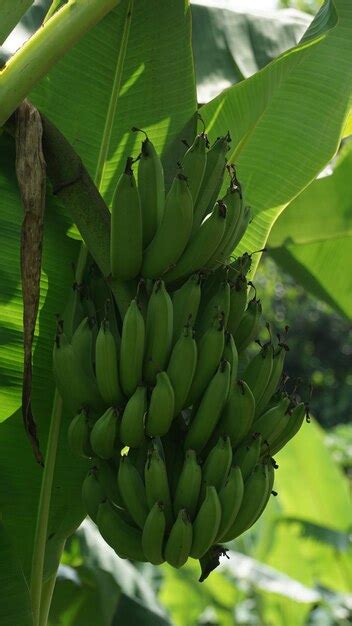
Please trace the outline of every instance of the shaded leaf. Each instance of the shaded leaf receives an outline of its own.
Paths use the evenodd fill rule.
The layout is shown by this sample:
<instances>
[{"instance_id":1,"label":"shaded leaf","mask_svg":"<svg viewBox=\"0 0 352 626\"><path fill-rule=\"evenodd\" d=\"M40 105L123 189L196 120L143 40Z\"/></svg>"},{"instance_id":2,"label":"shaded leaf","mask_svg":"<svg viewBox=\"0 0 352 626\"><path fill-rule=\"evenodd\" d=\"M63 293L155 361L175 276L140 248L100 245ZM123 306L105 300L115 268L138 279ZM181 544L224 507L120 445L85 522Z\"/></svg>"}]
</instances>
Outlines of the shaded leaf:
<instances>
[{"instance_id":1,"label":"shaded leaf","mask_svg":"<svg viewBox=\"0 0 352 626\"><path fill-rule=\"evenodd\" d=\"M335 529L310 522L298 517L284 517L278 520L278 523L283 524L298 524L303 537L312 538L319 542L325 543L339 551L344 552L348 551L351 547L352 543L352 535L347 533L335 530Z\"/></svg>"},{"instance_id":2,"label":"shaded leaf","mask_svg":"<svg viewBox=\"0 0 352 626\"><path fill-rule=\"evenodd\" d=\"M0 37L0 45L2 44L25 12L31 5L33 0L2 0L1 7Z\"/></svg>"},{"instance_id":3,"label":"shaded leaf","mask_svg":"<svg viewBox=\"0 0 352 626\"><path fill-rule=\"evenodd\" d=\"M2 523L0 523L0 557L1 561L0 568L0 619L2 626L12 626L16 624L23 626L32 626L33 622L30 606L28 587L24 578L20 563L14 553L12 543Z\"/></svg>"}]
</instances>

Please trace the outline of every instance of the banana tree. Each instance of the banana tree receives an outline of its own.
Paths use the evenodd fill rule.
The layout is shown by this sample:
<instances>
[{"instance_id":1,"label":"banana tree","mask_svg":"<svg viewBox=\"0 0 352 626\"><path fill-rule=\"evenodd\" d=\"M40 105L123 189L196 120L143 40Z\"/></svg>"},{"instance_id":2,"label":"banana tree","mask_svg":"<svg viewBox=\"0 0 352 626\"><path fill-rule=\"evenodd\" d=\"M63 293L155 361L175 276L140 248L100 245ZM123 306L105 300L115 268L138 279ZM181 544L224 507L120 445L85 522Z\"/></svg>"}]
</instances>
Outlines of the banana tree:
<instances>
[{"instance_id":1,"label":"banana tree","mask_svg":"<svg viewBox=\"0 0 352 626\"><path fill-rule=\"evenodd\" d=\"M110 204L127 156L138 156L138 139L129 131L133 125L146 131L162 156L167 182L174 171L178 155L183 154L182 139L189 141L196 131L197 107L191 40L191 10L187 0L170 1L156 0L69 0L65 4L54 0L42 27L13 56L0 71L0 122L2 126L0 161L2 235L1 268L2 293L0 315L3 337L0 348L1 384L1 471L0 502L2 515L0 568L6 581L1 593L2 624L46 626L56 575L65 542L85 517L80 495L87 462L74 460L67 446L68 419L53 382L51 356L55 327L55 315L63 310L73 280L71 266L74 262L78 274L83 271L87 253L82 237L103 265L107 234L104 209ZM211 141L228 129L232 138L231 161L235 162L254 217L238 252L262 249L279 214L311 183L337 150L349 111L351 94L352 10L347 0L327 0L298 45L284 53L253 76L228 89L202 107L202 116ZM16 164L16 127L22 112L30 111L37 122L36 108L40 112L50 184L46 189L41 178L38 221L45 231L41 271L21 239L22 201L27 190ZM27 338L33 336L33 361L30 406L22 398L23 368L23 303L21 277L32 262L38 271L31 276L34 286L40 280L40 298L32 303L30 324L25 318ZM0 37L3 41L30 3L18 1L3 3ZM75 196L84 193L87 200L85 213L78 211ZM40 241L34 240L36 255L40 256ZM20 105L28 97L32 105ZM26 364L30 363L26 341ZM124 298L116 289L117 298Z\"/></svg>"}]
</instances>

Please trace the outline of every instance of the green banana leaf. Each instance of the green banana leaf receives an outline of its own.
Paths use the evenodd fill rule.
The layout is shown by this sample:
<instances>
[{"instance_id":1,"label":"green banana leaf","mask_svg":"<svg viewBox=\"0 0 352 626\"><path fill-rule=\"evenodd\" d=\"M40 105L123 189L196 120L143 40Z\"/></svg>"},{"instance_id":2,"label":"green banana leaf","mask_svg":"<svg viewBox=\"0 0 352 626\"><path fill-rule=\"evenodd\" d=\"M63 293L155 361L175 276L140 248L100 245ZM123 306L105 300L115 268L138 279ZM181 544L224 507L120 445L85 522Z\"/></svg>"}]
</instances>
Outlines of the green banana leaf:
<instances>
[{"instance_id":1,"label":"green banana leaf","mask_svg":"<svg viewBox=\"0 0 352 626\"><path fill-rule=\"evenodd\" d=\"M243 12L236 9L236 2L226 8L210 5L200 0L192 3L193 29L192 35L197 84L198 102L204 104L219 94L224 89L254 74L286 50L296 45L312 20L312 16L296 10L287 10L259 11L250 10Z\"/></svg>"},{"instance_id":2,"label":"green banana leaf","mask_svg":"<svg viewBox=\"0 0 352 626\"><path fill-rule=\"evenodd\" d=\"M123 3L85 37L40 87L36 97L43 109L59 123L95 174L100 161L102 187L109 196L117 174L116 168L120 153L117 148L126 154L130 151L130 138L139 144L142 139L128 133L134 123L149 130L158 147L164 146L167 137L178 142L190 120L196 108L190 37L190 16L185 2L177 1L166 7L162 1L138 2L133 19L130 44L120 64L123 70L121 89L118 100L110 103L116 109L111 125L104 125L118 60L127 2ZM4 522L28 586L42 470L35 461L23 427L20 413L22 365L22 308L19 257L20 227L23 216L15 177L14 150L13 140L3 134L0 139L1 234L0 271L1 298L0 303L0 402L1 420L6 420L0 427L0 508ZM78 243L68 236L72 225L48 189L46 213L40 308L35 337L33 393L33 411L37 420L41 449L45 453L53 394L53 382L51 374L51 355L55 329L55 314L63 310L73 279L71 263L77 259ZM67 447L67 429L69 416L63 416L52 494L45 564L45 580L56 571L64 540L79 524L83 517L80 491L86 463L73 458ZM7 600L0 587L0 605ZM127 140L119 144L122 136Z\"/></svg>"},{"instance_id":3,"label":"green banana leaf","mask_svg":"<svg viewBox=\"0 0 352 626\"><path fill-rule=\"evenodd\" d=\"M1 5L0 39L0 45L2 45L5 40L10 33L18 22L22 16L31 5L33 0L2 0Z\"/></svg>"},{"instance_id":4,"label":"green banana leaf","mask_svg":"<svg viewBox=\"0 0 352 626\"><path fill-rule=\"evenodd\" d=\"M176 173L177 159L185 152L181 138L190 139L194 133L196 104L193 65L190 43L190 11L187 0L168 2L161 0L140 0L134 3L125 59L122 68L117 65L121 47L121 37L127 5L125 0L78 43L37 86L31 95L32 101L56 124L80 155L92 176L96 181L105 199L109 204L118 178L128 155L138 156L143 135L131 132L131 127L135 126L146 131L159 152L163 152L165 164L170 174ZM117 75L121 82L120 90L114 95L112 86ZM109 101L112 107L112 115L110 121L106 123Z\"/></svg>"},{"instance_id":5,"label":"green banana leaf","mask_svg":"<svg viewBox=\"0 0 352 626\"><path fill-rule=\"evenodd\" d=\"M348 142L341 151L337 159L332 165L333 169L329 175L317 179L290 204L281 215L273 227L268 240L268 248L275 261L307 289L326 302L339 313L347 317L352 318L352 280L351 273L345 271L351 262L352 238L352 195L350 181L350 175L352 168L352 143Z\"/></svg>"},{"instance_id":6,"label":"green banana leaf","mask_svg":"<svg viewBox=\"0 0 352 626\"><path fill-rule=\"evenodd\" d=\"M331 0L326 2L312 23L301 44L286 52L255 75L226 90L211 102L202 107L202 114L212 139L229 129L233 140L229 158L237 164L240 179L244 185L247 203L251 206L254 218L238 250L258 250L265 245L273 224L285 207L310 183L329 161L336 151L349 109L352 86L352 77L349 68L352 57L352 6L347 0Z\"/></svg>"},{"instance_id":7,"label":"green banana leaf","mask_svg":"<svg viewBox=\"0 0 352 626\"><path fill-rule=\"evenodd\" d=\"M2 600L0 604L0 619L2 626L12 626L17 623L23 626L32 626L32 619L28 589L21 567L20 563L15 555L12 543L2 523L0 523L0 574L1 594Z\"/></svg>"}]
</instances>

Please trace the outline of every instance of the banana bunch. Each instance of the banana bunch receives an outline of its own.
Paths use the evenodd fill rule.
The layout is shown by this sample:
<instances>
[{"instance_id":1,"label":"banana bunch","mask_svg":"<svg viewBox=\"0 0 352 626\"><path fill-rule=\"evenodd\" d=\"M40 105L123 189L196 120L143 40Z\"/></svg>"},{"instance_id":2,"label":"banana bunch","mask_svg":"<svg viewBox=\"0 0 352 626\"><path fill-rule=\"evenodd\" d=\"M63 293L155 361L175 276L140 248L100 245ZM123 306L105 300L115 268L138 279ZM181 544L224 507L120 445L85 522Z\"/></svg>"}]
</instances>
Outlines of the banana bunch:
<instances>
[{"instance_id":1,"label":"banana bunch","mask_svg":"<svg viewBox=\"0 0 352 626\"><path fill-rule=\"evenodd\" d=\"M231 255L244 234L250 218L233 165L227 163L230 135L220 136L210 148L205 133L201 131L187 151L166 195L162 163L148 136L144 138L135 179L133 159L129 159L118 182L112 203L110 256L112 279L128 285L132 300L121 314L109 288L110 280L88 267L81 286L75 285L63 318L58 322L53 354L54 377L65 408L72 416L67 438L72 454L89 459L91 466L82 486L82 497L87 512L119 557L182 568L189 557L197 559L209 574L223 550L218 544L236 538L253 525L265 509L273 489L276 464L273 457L298 432L307 413L307 405L285 390L284 363L288 347L279 335L263 344L256 342L262 323L262 306L248 277L252 259L248 252L232 261Z\"/></svg>"}]
</instances>

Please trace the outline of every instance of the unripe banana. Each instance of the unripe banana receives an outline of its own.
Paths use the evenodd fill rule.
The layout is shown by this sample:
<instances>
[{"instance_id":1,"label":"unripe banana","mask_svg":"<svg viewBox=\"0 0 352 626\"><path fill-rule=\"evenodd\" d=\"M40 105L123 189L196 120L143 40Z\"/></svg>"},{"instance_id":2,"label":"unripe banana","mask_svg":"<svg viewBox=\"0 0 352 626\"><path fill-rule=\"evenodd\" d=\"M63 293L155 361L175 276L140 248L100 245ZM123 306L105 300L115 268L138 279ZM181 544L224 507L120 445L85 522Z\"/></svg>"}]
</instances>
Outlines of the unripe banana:
<instances>
[{"instance_id":1,"label":"unripe banana","mask_svg":"<svg viewBox=\"0 0 352 626\"><path fill-rule=\"evenodd\" d=\"M112 333L110 330L108 321L104 320L102 323L96 339L95 358L96 375L98 387L101 395L106 403L110 405L119 405L123 400L123 395L120 384L118 368L118 359L116 342Z\"/></svg>"},{"instance_id":2,"label":"unripe banana","mask_svg":"<svg viewBox=\"0 0 352 626\"><path fill-rule=\"evenodd\" d=\"M189 187L193 200L193 204L195 204L197 200L199 192L201 188L205 171L207 159L207 147L208 141L206 133L202 132L197 135L193 143L185 154L182 160L182 169L188 180Z\"/></svg>"},{"instance_id":3,"label":"unripe banana","mask_svg":"<svg viewBox=\"0 0 352 626\"><path fill-rule=\"evenodd\" d=\"M180 173L175 177L169 192L166 198L164 214L154 237L144 252L141 274L147 278L158 278L175 265L183 252L188 242L191 232L193 220L193 203L186 177Z\"/></svg>"},{"instance_id":4,"label":"unripe banana","mask_svg":"<svg viewBox=\"0 0 352 626\"><path fill-rule=\"evenodd\" d=\"M149 452L145 468L145 485L148 505L150 509L157 502L163 502L164 506L164 510L167 528L170 528L173 522L172 506L169 486L165 463L155 445Z\"/></svg>"},{"instance_id":5,"label":"unripe banana","mask_svg":"<svg viewBox=\"0 0 352 626\"><path fill-rule=\"evenodd\" d=\"M232 452L231 443L229 437L224 438L220 437L216 445L212 448L205 461L202 471L202 480L204 492L205 492L205 487L211 485L215 487L218 493L220 491L226 482L231 467L232 459Z\"/></svg>"},{"instance_id":6,"label":"unripe banana","mask_svg":"<svg viewBox=\"0 0 352 626\"><path fill-rule=\"evenodd\" d=\"M233 525L241 506L244 492L244 484L242 474L240 469L237 465L231 468L227 481L218 494L221 507L221 520L219 530L216 538L216 542L221 541L223 536L225 536L229 528Z\"/></svg>"},{"instance_id":7,"label":"unripe banana","mask_svg":"<svg viewBox=\"0 0 352 626\"><path fill-rule=\"evenodd\" d=\"M140 530L131 526L123 520L119 513L119 509L115 507L107 500L99 506L97 517L97 524L100 532L105 540L121 558L125 558L140 561L145 561L147 560L143 552L142 545L142 534Z\"/></svg>"},{"instance_id":8,"label":"unripe banana","mask_svg":"<svg viewBox=\"0 0 352 626\"><path fill-rule=\"evenodd\" d=\"M275 462L273 459L269 458L264 461L265 462L267 466L268 472L268 481L267 494L265 499L263 500L261 508L257 515L257 520L261 516L265 509L267 505L270 498L270 495L274 492L272 492L274 484L275 476L275 472L274 467L276 467Z\"/></svg>"},{"instance_id":9,"label":"unripe banana","mask_svg":"<svg viewBox=\"0 0 352 626\"><path fill-rule=\"evenodd\" d=\"M111 406L105 412L95 423L90 435L90 443L95 454L102 459L109 459L113 457L117 450L118 436L119 431L118 416L117 410Z\"/></svg>"},{"instance_id":10,"label":"unripe banana","mask_svg":"<svg viewBox=\"0 0 352 626\"><path fill-rule=\"evenodd\" d=\"M134 522L141 528L143 528L148 514L148 508L144 483L138 471L127 456L122 456L119 467L118 476L118 486L126 508Z\"/></svg>"},{"instance_id":11,"label":"unripe banana","mask_svg":"<svg viewBox=\"0 0 352 626\"><path fill-rule=\"evenodd\" d=\"M271 344L265 344L257 355L253 357L246 367L242 377L244 381L248 384L253 394L256 404L260 401L269 382L272 370L273 362L273 348Z\"/></svg>"},{"instance_id":12,"label":"unripe banana","mask_svg":"<svg viewBox=\"0 0 352 626\"><path fill-rule=\"evenodd\" d=\"M130 304L127 310L123 321L121 341L120 362L120 374L121 386L127 397L131 396L141 382L145 344L145 325L144 320L136 299L133 299Z\"/></svg>"},{"instance_id":13,"label":"unripe banana","mask_svg":"<svg viewBox=\"0 0 352 626\"><path fill-rule=\"evenodd\" d=\"M301 427L303 423L305 416L307 412L307 408L304 403L300 403L292 410L290 415L288 416L288 420L286 425L282 432L278 436L274 438L270 447L270 453L273 455L280 451L297 433Z\"/></svg>"},{"instance_id":14,"label":"unripe banana","mask_svg":"<svg viewBox=\"0 0 352 626\"><path fill-rule=\"evenodd\" d=\"M204 555L214 542L219 530L221 519L221 507L218 495L214 486L208 486L206 490L206 495L193 524L193 540L190 555L194 558L199 559Z\"/></svg>"},{"instance_id":15,"label":"unripe banana","mask_svg":"<svg viewBox=\"0 0 352 626\"><path fill-rule=\"evenodd\" d=\"M138 187L142 214L143 232L143 246L146 247L152 239L162 218L164 210L165 195L164 174L161 161L151 141L147 137L142 143L142 148L139 161L138 176Z\"/></svg>"},{"instance_id":16,"label":"unripe banana","mask_svg":"<svg viewBox=\"0 0 352 626\"><path fill-rule=\"evenodd\" d=\"M248 304L247 308L241 320L237 330L234 336L237 348L239 353L245 349L255 338L258 332L261 318L262 308L260 301L255 298L253 298Z\"/></svg>"},{"instance_id":17,"label":"unripe banana","mask_svg":"<svg viewBox=\"0 0 352 626\"><path fill-rule=\"evenodd\" d=\"M97 478L95 467L89 471L84 480L82 486L82 497L83 503L88 514L93 521L96 522L98 511L100 505L106 498L106 494L102 486Z\"/></svg>"},{"instance_id":18,"label":"unripe banana","mask_svg":"<svg viewBox=\"0 0 352 626\"><path fill-rule=\"evenodd\" d=\"M112 461L108 460L97 459L97 466L95 470L96 477L107 498L112 502L118 506L123 507L124 505L121 495L118 488L117 481L117 468Z\"/></svg>"},{"instance_id":19,"label":"unripe banana","mask_svg":"<svg viewBox=\"0 0 352 626\"><path fill-rule=\"evenodd\" d=\"M63 314L63 327L65 334L70 342L75 331L84 317L85 317L81 299L81 288L75 283L72 287L68 298L66 304Z\"/></svg>"},{"instance_id":20,"label":"unripe banana","mask_svg":"<svg viewBox=\"0 0 352 626\"><path fill-rule=\"evenodd\" d=\"M230 282L235 283L237 279L241 276L246 277L251 267L252 263L252 254L245 253L241 256L236 258L228 267L228 278Z\"/></svg>"},{"instance_id":21,"label":"unripe banana","mask_svg":"<svg viewBox=\"0 0 352 626\"><path fill-rule=\"evenodd\" d=\"M262 438L261 434L255 433L245 442L238 448L235 451L233 455L233 463L240 467L244 482L247 478L251 473L258 462L260 457Z\"/></svg>"},{"instance_id":22,"label":"unripe banana","mask_svg":"<svg viewBox=\"0 0 352 626\"><path fill-rule=\"evenodd\" d=\"M221 315L223 320L224 325L226 328L230 307L230 284L225 280L220 283L213 297L208 300L198 316L198 319L195 327L197 338L200 338L206 331L209 327L213 325L215 320Z\"/></svg>"},{"instance_id":23,"label":"unripe banana","mask_svg":"<svg viewBox=\"0 0 352 626\"><path fill-rule=\"evenodd\" d=\"M244 207L240 188L235 184L231 184L226 193L223 200L227 207L226 226L223 237L215 252L209 260L206 266L210 269L225 264L228 258L235 248L238 242L237 241L244 214Z\"/></svg>"},{"instance_id":24,"label":"unripe banana","mask_svg":"<svg viewBox=\"0 0 352 626\"><path fill-rule=\"evenodd\" d=\"M186 509L191 520L193 520L196 513L200 490L202 474L200 466L197 461L195 450L187 450L185 454L183 466L178 479L174 497L174 512L176 517L181 509Z\"/></svg>"},{"instance_id":25,"label":"unripe banana","mask_svg":"<svg viewBox=\"0 0 352 626\"><path fill-rule=\"evenodd\" d=\"M70 423L68 430L68 440L69 446L73 454L78 457L89 458L93 456L93 452L90 443L90 432L86 410L81 410L81 412L74 417Z\"/></svg>"},{"instance_id":26,"label":"unripe banana","mask_svg":"<svg viewBox=\"0 0 352 626\"><path fill-rule=\"evenodd\" d=\"M165 548L165 559L170 565L178 569L184 565L188 559L192 545L193 533L192 525L189 518L188 513L185 509L181 509L178 514L176 520L171 529Z\"/></svg>"},{"instance_id":27,"label":"unripe banana","mask_svg":"<svg viewBox=\"0 0 352 626\"><path fill-rule=\"evenodd\" d=\"M64 333L59 333L56 338L53 351L53 368L56 385L65 406L68 410L74 414L83 406L88 406L97 411L101 411L104 406L103 401L94 382L91 378L87 376L77 355Z\"/></svg>"},{"instance_id":28,"label":"unripe banana","mask_svg":"<svg viewBox=\"0 0 352 626\"><path fill-rule=\"evenodd\" d=\"M250 431L253 423L255 407L255 401L252 393L247 384L243 381L239 381L231 388L230 393L219 422L219 434L226 435L230 437L232 447L235 448L239 446Z\"/></svg>"},{"instance_id":29,"label":"unripe banana","mask_svg":"<svg viewBox=\"0 0 352 626\"><path fill-rule=\"evenodd\" d=\"M173 309L170 297L167 292L163 281L157 280L154 284L153 291L150 297L147 310L146 333L146 341L143 371L144 377L148 384L155 384L156 374L160 371L165 370L169 357L171 349L173 328Z\"/></svg>"},{"instance_id":30,"label":"unripe banana","mask_svg":"<svg viewBox=\"0 0 352 626\"><path fill-rule=\"evenodd\" d=\"M120 427L120 438L123 444L128 447L133 448L140 446L144 440L144 421L147 409L147 396L146 387L140 384L129 399L123 412Z\"/></svg>"},{"instance_id":31,"label":"unripe banana","mask_svg":"<svg viewBox=\"0 0 352 626\"><path fill-rule=\"evenodd\" d=\"M72 337L72 346L81 364L83 369L92 382L92 386L97 386L93 365L94 351L93 345L94 343L93 339L94 335L95 321L86 317L79 324Z\"/></svg>"},{"instance_id":32,"label":"unripe banana","mask_svg":"<svg viewBox=\"0 0 352 626\"><path fill-rule=\"evenodd\" d=\"M221 317L202 337L198 345L198 357L197 364L192 383L186 402L186 406L196 403L202 396L215 373L219 365L224 348L224 329Z\"/></svg>"},{"instance_id":33,"label":"unripe banana","mask_svg":"<svg viewBox=\"0 0 352 626\"><path fill-rule=\"evenodd\" d=\"M163 553L163 547L166 525L163 503L156 502L149 512L144 525L142 535L142 547L145 555L149 562L155 565L159 565L165 561Z\"/></svg>"},{"instance_id":34,"label":"unripe banana","mask_svg":"<svg viewBox=\"0 0 352 626\"><path fill-rule=\"evenodd\" d=\"M193 449L197 452L201 452L212 434L220 417L221 412L228 396L230 375L230 366L227 361L223 361L210 382L202 398L191 423L185 441L185 449Z\"/></svg>"},{"instance_id":35,"label":"unripe banana","mask_svg":"<svg viewBox=\"0 0 352 626\"><path fill-rule=\"evenodd\" d=\"M168 366L167 373L174 391L174 416L177 416L185 406L195 372L197 363L197 346L193 336L193 329L186 325L180 337L173 347Z\"/></svg>"},{"instance_id":36,"label":"unripe banana","mask_svg":"<svg viewBox=\"0 0 352 626\"><path fill-rule=\"evenodd\" d=\"M167 272L164 277L166 283L170 283L185 278L191 274L204 268L222 238L225 229L226 207L220 200L215 205L212 212L203 222L190 241L174 268Z\"/></svg>"},{"instance_id":37,"label":"unripe banana","mask_svg":"<svg viewBox=\"0 0 352 626\"><path fill-rule=\"evenodd\" d=\"M172 294L173 314L173 343L175 343L179 338L183 329L187 325L194 326L196 321L201 297L201 284L202 278L201 274L194 274L176 291Z\"/></svg>"},{"instance_id":38,"label":"unripe banana","mask_svg":"<svg viewBox=\"0 0 352 626\"><path fill-rule=\"evenodd\" d=\"M245 482L243 500L238 514L234 522L228 531L223 535L222 542L230 541L239 536L253 525L262 513L264 503L266 502L271 491L269 481L268 467L267 464L258 464Z\"/></svg>"},{"instance_id":39,"label":"unripe banana","mask_svg":"<svg viewBox=\"0 0 352 626\"><path fill-rule=\"evenodd\" d=\"M156 384L152 392L149 407L146 418L146 434L151 437L161 437L167 433L171 425L174 416L175 398L174 391L168 375L166 372L161 372L156 375Z\"/></svg>"},{"instance_id":40,"label":"unripe banana","mask_svg":"<svg viewBox=\"0 0 352 626\"><path fill-rule=\"evenodd\" d=\"M212 208L217 198L221 188L226 164L226 160L225 155L229 149L230 137L228 134L226 136L218 138L211 147L207 154L207 160L204 174L203 183L199 192L197 200L195 204L194 211L193 232L196 232L203 219ZM213 251L217 248L215 245Z\"/></svg>"},{"instance_id":41,"label":"unripe banana","mask_svg":"<svg viewBox=\"0 0 352 626\"><path fill-rule=\"evenodd\" d=\"M230 292L230 308L227 326L228 331L233 335L236 341L236 333L246 308L247 302L247 279L243 276L239 276L232 285Z\"/></svg>"},{"instance_id":42,"label":"unripe banana","mask_svg":"<svg viewBox=\"0 0 352 626\"><path fill-rule=\"evenodd\" d=\"M145 438L139 446L135 448L130 448L128 454L129 458L140 474L144 481L145 467L147 460L149 452L150 440L145 437Z\"/></svg>"},{"instance_id":43,"label":"unripe banana","mask_svg":"<svg viewBox=\"0 0 352 626\"><path fill-rule=\"evenodd\" d=\"M255 419L263 412L270 401L272 397L275 392L280 380L282 374L283 368L287 347L282 343L274 355L273 360L272 369L270 377L266 387L259 401L256 402Z\"/></svg>"},{"instance_id":44,"label":"unripe banana","mask_svg":"<svg viewBox=\"0 0 352 626\"><path fill-rule=\"evenodd\" d=\"M236 383L237 379L238 369L238 354L235 342L232 334L227 331L225 333L225 343L224 350L222 355L222 359L227 360L230 364L231 371L230 384L230 389L232 389Z\"/></svg>"},{"instance_id":45,"label":"unripe banana","mask_svg":"<svg viewBox=\"0 0 352 626\"><path fill-rule=\"evenodd\" d=\"M113 278L125 281L135 278L138 274L140 270L142 262L142 216L138 191L132 168L133 159L128 157L125 169L118 180L116 189L113 197L111 211L111 234L110 249L111 271Z\"/></svg>"},{"instance_id":46,"label":"unripe banana","mask_svg":"<svg viewBox=\"0 0 352 626\"><path fill-rule=\"evenodd\" d=\"M262 439L263 447L269 447L271 453L271 447L274 441L279 437L284 430L288 422L289 415L288 412L290 403L290 399L285 395L275 406L270 408L255 421L253 428L262 435Z\"/></svg>"}]
</instances>

